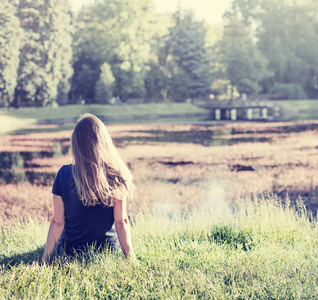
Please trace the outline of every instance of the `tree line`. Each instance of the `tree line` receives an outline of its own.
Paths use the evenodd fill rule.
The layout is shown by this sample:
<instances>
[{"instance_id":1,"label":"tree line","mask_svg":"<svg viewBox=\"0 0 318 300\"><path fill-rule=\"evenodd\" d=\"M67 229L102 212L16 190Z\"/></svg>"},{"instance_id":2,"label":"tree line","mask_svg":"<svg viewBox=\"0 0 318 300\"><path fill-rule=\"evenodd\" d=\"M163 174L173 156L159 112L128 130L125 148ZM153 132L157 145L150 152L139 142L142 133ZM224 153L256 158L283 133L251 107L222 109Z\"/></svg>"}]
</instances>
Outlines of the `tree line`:
<instances>
[{"instance_id":1,"label":"tree line","mask_svg":"<svg viewBox=\"0 0 318 300\"><path fill-rule=\"evenodd\" d=\"M157 14L152 0L97 0L73 14L67 0L0 0L0 105L17 107L26 106L44 106L53 104L86 103L113 103L115 96L125 102L131 98L146 101L186 101L190 99L232 98L242 95L270 94L276 97L295 99L318 98L318 0L233 0L230 9L225 13L223 26L213 26L208 22L198 21L192 13L179 8L175 13Z\"/></svg>"}]
</instances>

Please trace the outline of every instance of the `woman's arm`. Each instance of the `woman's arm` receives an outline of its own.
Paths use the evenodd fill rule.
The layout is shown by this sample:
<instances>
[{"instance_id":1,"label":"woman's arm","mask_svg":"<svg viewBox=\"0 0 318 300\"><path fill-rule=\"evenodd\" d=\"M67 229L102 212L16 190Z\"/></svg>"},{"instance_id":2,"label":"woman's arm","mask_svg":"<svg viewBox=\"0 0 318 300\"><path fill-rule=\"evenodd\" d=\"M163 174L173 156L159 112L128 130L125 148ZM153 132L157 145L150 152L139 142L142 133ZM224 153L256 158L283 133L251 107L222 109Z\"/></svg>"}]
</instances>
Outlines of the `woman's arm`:
<instances>
[{"instance_id":1,"label":"woman's arm","mask_svg":"<svg viewBox=\"0 0 318 300\"><path fill-rule=\"evenodd\" d=\"M64 228L64 203L61 196L55 195L53 193L53 202L54 212L53 217L51 221L47 239L46 245L41 261L42 263L48 260L51 256L59 240Z\"/></svg>"},{"instance_id":2,"label":"woman's arm","mask_svg":"<svg viewBox=\"0 0 318 300\"><path fill-rule=\"evenodd\" d=\"M114 206L114 216L116 229L120 245L125 256L128 260L132 260L133 261L136 259L132 245L130 230L130 227L127 215L126 208L126 196L125 199L116 201L115 205Z\"/></svg>"}]
</instances>

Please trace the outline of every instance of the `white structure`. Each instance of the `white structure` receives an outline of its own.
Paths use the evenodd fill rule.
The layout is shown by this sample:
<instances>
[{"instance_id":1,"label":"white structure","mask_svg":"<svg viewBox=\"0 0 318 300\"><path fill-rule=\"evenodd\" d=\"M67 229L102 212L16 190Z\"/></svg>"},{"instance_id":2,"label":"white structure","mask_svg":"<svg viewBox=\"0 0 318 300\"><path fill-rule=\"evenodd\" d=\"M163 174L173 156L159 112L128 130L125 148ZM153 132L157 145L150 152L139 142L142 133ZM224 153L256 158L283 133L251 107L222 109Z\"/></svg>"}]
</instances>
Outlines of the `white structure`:
<instances>
[{"instance_id":1,"label":"white structure","mask_svg":"<svg viewBox=\"0 0 318 300\"><path fill-rule=\"evenodd\" d=\"M248 120L252 120L253 116L253 112L252 108L248 108L250 109L247 109L247 118Z\"/></svg>"},{"instance_id":2,"label":"white structure","mask_svg":"<svg viewBox=\"0 0 318 300\"><path fill-rule=\"evenodd\" d=\"M262 111L262 117L263 119L267 119L267 108L263 108Z\"/></svg>"},{"instance_id":3,"label":"white structure","mask_svg":"<svg viewBox=\"0 0 318 300\"><path fill-rule=\"evenodd\" d=\"M216 109L215 112L215 118L216 120L220 120L221 118L221 110L220 109Z\"/></svg>"},{"instance_id":4,"label":"white structure","mask_svg":"<svg viewBox=\"0 0 318 300\"><path fill-rule=\"evenodd\" d=\"M237 110L235 109L231 109L231 120L235 121L237 118Z\"/></svg>"}]
</instances>

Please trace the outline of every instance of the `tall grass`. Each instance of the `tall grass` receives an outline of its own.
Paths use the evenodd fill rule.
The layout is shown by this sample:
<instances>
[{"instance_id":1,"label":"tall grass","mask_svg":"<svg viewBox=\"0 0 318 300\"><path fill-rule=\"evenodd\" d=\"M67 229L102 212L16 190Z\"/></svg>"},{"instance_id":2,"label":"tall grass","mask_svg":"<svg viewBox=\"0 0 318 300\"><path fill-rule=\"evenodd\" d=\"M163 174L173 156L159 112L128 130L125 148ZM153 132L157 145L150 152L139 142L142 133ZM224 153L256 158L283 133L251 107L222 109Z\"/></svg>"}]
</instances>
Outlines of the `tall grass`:
<instances>
[{"instance_id":1,"label":"tall grass","mask_svg":"<svg viewBox=\"0 0 318 300\"><path fill-rule=\"evenodd\" d=\"M113 254L106 252L89 254L86 259L53 259L51 263L41 266L36 262L40 257L45 240L48 227L47 221L35 221L31 219L18 222L8 222L1 226L0 245L0 298L37 299L57 298L84 299L100 298L107 299L288 299L316 299L318 295L318 248L317 223L308 214L300 200L296 208L289 206L288 201L284 204L274 196L261 195L246 199L239 199L235 208L211 208L169 218L158 214L138 214L132 218L133 241L138 260L137 264L128 264L123 258L122 254Z\"/></svg>"}]
</instances>

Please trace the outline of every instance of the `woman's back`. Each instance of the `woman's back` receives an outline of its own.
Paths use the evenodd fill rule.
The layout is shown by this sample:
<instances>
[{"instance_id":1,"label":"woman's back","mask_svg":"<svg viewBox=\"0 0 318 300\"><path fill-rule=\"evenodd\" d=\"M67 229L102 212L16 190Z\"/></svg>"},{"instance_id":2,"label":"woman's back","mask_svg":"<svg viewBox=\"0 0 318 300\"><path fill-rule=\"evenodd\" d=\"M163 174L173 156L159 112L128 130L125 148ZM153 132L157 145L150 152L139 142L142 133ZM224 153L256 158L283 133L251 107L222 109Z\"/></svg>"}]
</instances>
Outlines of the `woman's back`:
<instances>
[{"instance_id":1,"label":"woman's back","mask_svg":"<svg viewBox=\"0 0 318 300\"><path fill-rule=\"evenodd\" d=\"M82 250L88 245L94 244L97 247L105 244L105 242L112 248L117 248L119 245L116 231L114 225L114 218L113 207L110 207L100 204L93 206L84 206L83 203L78 196L74 179L72 172L72 165L64 165L59 171L57 175L53 186L52 193L61 196L64 202L65 216L65 227L60 241L66 253L70 254L72 252L72 248Z\"/></svg>"}]
</instances>

